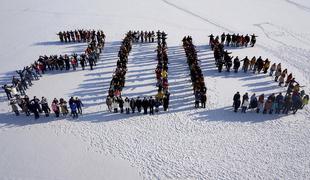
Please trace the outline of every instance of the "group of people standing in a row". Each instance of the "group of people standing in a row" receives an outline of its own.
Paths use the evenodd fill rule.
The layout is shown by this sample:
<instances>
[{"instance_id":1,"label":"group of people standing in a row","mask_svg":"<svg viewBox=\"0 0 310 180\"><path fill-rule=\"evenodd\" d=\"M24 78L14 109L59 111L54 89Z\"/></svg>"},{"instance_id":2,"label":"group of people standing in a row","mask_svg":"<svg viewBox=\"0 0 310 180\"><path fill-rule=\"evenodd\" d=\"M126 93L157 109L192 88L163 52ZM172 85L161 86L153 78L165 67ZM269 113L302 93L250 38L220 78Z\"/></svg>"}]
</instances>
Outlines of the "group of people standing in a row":
<instances>
[{"instance_id":1,"label":"group of people standing in a row","mask_svg":"<svg viewBox=\"0 0 310 180\"><path fill-rule=\"evenodd\" d=\"M245 34L247 35L232 34L226 33L228 34L223 33L220 37L218 36L215 37L213 34L209 35L209 46L210 44L212 51L216 44L218 44L219 43L223 45L234 47L246 47L249 45L253 48L256 42L256 37L258 37L254 34L250 36L251 35Z\"/></svg>"},{"instance_id":2,"label":"group of people standing in a row","mask_svg":"<svg viewBox=\"0 0 310 180\"><path fill-rule=\"evenodd\" d=\"M105 35L103 31L101 30L96 31L94 30L88 30L78 29L80 30L68 31L60 31L57 35L59 36L59 40L62 42L90 42L92 41L103 42L105 38Z\"/></svg>"},{"instance_id":3,"label":"group of people standing in a row","mask_svg":"<svg viewBox=\"0 0 310 180\"><path fill-rule=\"evenodd\" d=\"M299 92L297 89L294 89L292 94L287 94L283 97L282 93L277 94L279 95L271 94L266 99L264 93L257 97L255 93L250 97L249 97L248 93L245 93L242 97L242 102L241 100L241 96L239 92L236 93L233 98L233 102L234 112L237 112L241 105L241 113L246 113L247 109L248 109L256 110L256 113L271 114L275 113L276 114L287 114L292 111L294 115L298 110L298 109L302 109L303 107L309 103L309 95L306 95L304 91Z\"/></svg>"},{"instance_id":4,"label":"group of people standing in a row","mask_svg":"<svg viewBox=\"0 0 310 180\"><path fill-rule=\"evenodd\" d=\"M116 97L120 97L121 95L121 93L125 85L125 81L126 77L125 76L127 72L127 68L128 58L130 52L132 48L132 34L129 32L128 32L125 37L121 44L120 49L118 53L118 57L117 64L116 68L112 76L112 80L111 80L109 89L108 93L108 97L112 97L110 98Z\"/></svg>"},{"instance_id":5,"label":"group of people standing in a row","mask_svg":"<svg viewBox=\"0 0 310 180\"><path fill-rule=\"evenodd\" d=\"M164 111L168 111L167 110L169 106L170 95L169 91L168 74L168 64L169 64L168 60L168 56L167 52L168 50L166 41L167 35L165 32L161 32L159 31L155 34L157 34L157 42L158 44L156 52L157 52L157 66L155 70L156 78L157 82L156 85L158 88L157 94L156 94L155 98L163 107Z\"/></svg>"},{"instance_id":6,"label":"group of people standing in a row","mask_svg":"<svg viewBox=\"0 0 310 180\"><path fill-rule=\"evenodd\" d=\"M154 43L155 39L155 32L153 31L129 31L129 34L131 34L133 41L133 42L137 43L139 42L144 43L145 41L145 43L149 42L150 43Z\"/></svg>"},{"instance_id":7,"label":"group of people standing in a row","mask_svg":"<svg viewBox=\"0 0 310 180\"><path fill-rule=\"evenodd\" d=\"M63 98L57 99L55 97L50 106L49 105L47 98L43 97L40 99L35 96L31 100L27 95L23 96L17 95L14 99L10 99L9 105L12 107L12 111L14 112L16 116L20 116L20 110L25 113L26 116L31 116L29 115L34 114L35 119L39 118L41 113L44 113L46 117L50 117L49 116L52 110L54 112L56 117L59 117L61 113L65 118L69 113L68 104ZM78 114L82 114L82 110L83 104L81 100L77 97L71 97L69 100L69 106L72 118L78 118Z\"/></svg>"},{"instance_id":8,"label":"group of people standing in a row","mask_svg":"<svg viewBox=\"0 0 310 180\"><path fill-rule=\"evenodd\" d=\"M55 55L47 56L48 55L40 56L39 59L34 63L39 66L41 71L43 72L48 71L61 70L59 71L66 70L71 70L69 69L76 70L77 70L80 66L83 71L88 65L90 70L93 70L96 65L103 48L104 48L104 41L99 43L95 41L91 41L86 49L82 54L78 55L75 53L70 56L66 54L64 55L58 55L60 56Z\"/></svg>"},{"instance_id":9,"label":"group of people standing in a row","mask_svg":"<svg viewBox=\"0 0 310 180\"><path fill-rule=\"evenodd\" d=\"M207 89L204 81L204 77L201 69L199 65L198 60L197 52L194 45L193 46L192 37L190 36L185 36L182 41L183 41L183 46L187 58L187 62L189 66L190 71L190 75L194 92L195 98L195 108L199 108L201 102L201 107L204 108L206 107L207 95L206 97Z\"/></svg>"},{"instance_id":10,"label":"group of people standing in a row","mask_svg":"<svg viewBox=\"0 0 310 180\"><path fill-rule=\"evenodd\" d=\"M118 113L119 112L128 114L133 113L133 114L138 112L139 113L154 115L154 112L157 113L159 112L159 109L162 104L162 103L159 98L148 97L144 97L143 99L139 97L129 99L127 96L124 100L121 96L117 97L113 97L107 96L106 103L110 112ZM166 104L166 101L163 101L164 112L165 110L166 112L168 108L168 104ZM170 99L169 98L170 94L166 94L166 98Z\"/></svg>"}]
</instances>

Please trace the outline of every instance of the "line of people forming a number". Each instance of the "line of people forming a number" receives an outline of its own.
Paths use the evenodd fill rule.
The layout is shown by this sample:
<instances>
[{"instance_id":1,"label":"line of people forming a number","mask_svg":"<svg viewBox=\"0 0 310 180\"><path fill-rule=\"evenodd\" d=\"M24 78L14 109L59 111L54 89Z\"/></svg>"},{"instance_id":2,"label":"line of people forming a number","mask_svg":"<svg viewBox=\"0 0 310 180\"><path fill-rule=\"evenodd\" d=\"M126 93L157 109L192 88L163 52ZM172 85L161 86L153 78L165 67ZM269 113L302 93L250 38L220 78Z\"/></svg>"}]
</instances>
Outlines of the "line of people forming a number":
<instances>
[{"instance_id":1,"label":"line of people forming a number","mask_svg":"<svg viewBox=\"0 0 310 180\"><path fill-rule=\"evenodd\" d=\"M282 92L276 96L273 94L269 96L265 102L264 99L265 94L261 94L258 101L254 94L251 98L251 102L247 101L249 100L247 93L243 96L242 102L240 102L240 97L239 93L235 94L234 99L234 109L235 113L241 105L242 109L242 112L245 112L247 108L253 109L257 109L258 114L262 108L264 113L268 112L269 113L275 112L277 113L282 112L286 114L291 111L295 114L297 110L302 108L309 103L309 97L304 90L301 90L302 86L295 80L292 73L288 73L288 70L283 68L282 67L281 63L276 64L271 62L268 58L263 60L261 56L257 58L255 56L250 59L247 56L241 60L240 60L238 56L234 57L229 55L232 53L224 50L225 46L224 45L224 33L220 43L218 38L211 40L211 47L214 52L215 63L218 68L218 72L221 73L224 64L228 73L232 67L234 72L238 73L240 67L245 74L249 71L253 72L254 74L263 72L265 74L269 73L269 76L275 76L274 80L280 86L284 85L287 89L285 96L283 97ZM256 36L252 34L251 44L255 45L256 40ZM255 39L254 44L252 42L253 37ZM241 66L241 62L243 62L242 68Z\"/></svg>"},{"instance_id":2,"label":"line of people forming a number","mask_svg":"<svg viewBox=\"0 0 310 180\"><path fill-rule=\"evenodd\" d=\"M117 63L117 67L113 75L108 95L106 99L106 103L110 112L119 113L117 112L124 113L125 109L126 114L135 113L136 109L139 113L143 110L143 114L148 114L148 108L150 114L153 115L154 113L154 109L155 107L155 112L159 112L159 108L162 104L164 111L167 111L169 106L169 99L170 97L168 79L168 66L167 45L166 41L167 37L167 33L158 31L157 33L157 42L158 44L156 52L157 52L157 66L155 70L156 77L157 81L156 86L158 89L157 93L153 99L153 96L140 99L140 97L135 98L131 98L125 97L124 100L121 93L125 83L125 77L127 70L128 56L131 50L133 42L137 42L140 41L136 39L136 31L129 31L126 36L123 42L119 52L119 59Z\"/></svg>"},{"instance_id":3,"label":"line of people forming a number","mask_svg":"<svg viewBox=\"0 0 310 180\"><path fill-rule=\"evenodd\" d=\"M66 55L41 56L33 63L29 66L27 66L20 70L16 70L17 76L12 76L12 84L6 84L2 86L6 94L8 100L13 112L17 115L19 115L19 109L27 115L34 114L36 119L39 117L37 112L40 112L38 107L37 102L38 104L43 103L36 98L30 100L26 93L27 89L33 85L33 81L39 80L42 75L49 71L60 70L69 70L71 69L76 70L79 66L79 62L82 69L89 65L92 71L94 65L95 66L101 52L104 47L105 39L91 39L84 53L80 55L74 54L70 56ZM56 97L53 101L56 106L60 106ZM57 109L53 108L53 103L51 103L52 110L57 114ZM72 113L74 118L78 117ZM47 101L46 98L41 98L45 100L43 102ZM74 104L73 106L73 113L74 111ZM43 112L47 113L46 111Z\"/></svg>"},{"instance_id":4,"label":"line of people forming a number","mask_svg":"<svg viewBox=\"0 0 310 180\"><path fill-rule=\"evenodd\" d=\"M207 95L206 97L207 89L205 83L203 74L198 62L198 58L196 49L194 45L193 46L192 37L190 36L185 36L182 41L183 41L183 46L187 58L187 62L189 66L190 71L190 75L192 83L194 93L195 97L195 108L200 108L198 107L206 108Z\"/></svg>"}]
</instances>

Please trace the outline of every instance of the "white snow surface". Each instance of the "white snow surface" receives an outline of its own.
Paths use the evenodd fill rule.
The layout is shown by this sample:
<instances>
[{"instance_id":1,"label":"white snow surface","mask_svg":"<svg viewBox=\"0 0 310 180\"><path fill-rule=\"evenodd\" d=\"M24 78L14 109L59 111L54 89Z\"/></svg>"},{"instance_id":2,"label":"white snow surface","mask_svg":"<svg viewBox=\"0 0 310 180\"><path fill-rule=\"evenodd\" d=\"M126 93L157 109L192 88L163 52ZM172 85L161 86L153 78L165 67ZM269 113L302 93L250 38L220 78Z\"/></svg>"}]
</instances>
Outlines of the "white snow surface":
<instances>
[{"instance_id":1,"label":"white snow surface","mask_svg":"<svg viewBox=\"0 0 310 180\"><path fill-rule=\"evenodd\" d=\"M82 43L60 44L56 35L58 31L82 28L87 29L102 29L107 35L107 44L94 71L89 70L72 72L50 72L34 84L27 92L30 96L46 96L50 102L53 98L79 96L85 104L84 115L75 120L68 118L43 117L35 121L33 117L20 116L16 117L11 113L5 95L1 90L0 117L0 179L194 179L310 179L310 121L309 106L293 115L265 115L252 112L245 114L234 114L231 109L233 95L236 91L260 94L284 92L285 88L278 87L268 75L258 75L239 73L217 73L212 53L206 45L208 41L207 36L212 33L218 35L224 32L247 34L254 33L259 35L257 45L253 48L231 49L234 56L244 57L261 56L275 62L280 62L297 78L308 94L310 89L310 25L307 21L310 17L310 1L304 0L219 0L215 1L207 0L188 1L184 0L91 0L87 1L79 0L43 0L39 1L33 0L1 0L0 5L0 81L1 85L10 81L14 71L32 63L39 55L62 54L83 51L87 45ZM116 65L117 55L121 41L128 30L159 30L163 30L168 33L169 79L171 95L171 107L169 112L161 112L155 116L115 114L108 113L105 101L111 78ZM135 44L129 58L128 70L124 95L131 97L153 95L156 91L154 70L156 66L155 44ZM186 35L191 35L198 50L198 54L208 89L208 98L207 109L194 110L193 105L193 96L185 54L180 41Z\"/></svg>"}]
</instances>

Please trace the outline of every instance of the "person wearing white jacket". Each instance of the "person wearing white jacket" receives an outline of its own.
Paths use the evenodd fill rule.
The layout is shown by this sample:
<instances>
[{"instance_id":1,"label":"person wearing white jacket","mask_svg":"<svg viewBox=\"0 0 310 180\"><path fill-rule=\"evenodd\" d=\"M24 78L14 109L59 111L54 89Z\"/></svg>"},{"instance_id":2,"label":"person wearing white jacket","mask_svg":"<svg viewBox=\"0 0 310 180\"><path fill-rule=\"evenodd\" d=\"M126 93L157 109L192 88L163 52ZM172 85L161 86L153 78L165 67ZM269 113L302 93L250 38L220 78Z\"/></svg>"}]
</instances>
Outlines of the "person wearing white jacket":
<instances>
[{"instance_id":1,"label":"person wearing white jacket","mask_svg":"<svg viewBox=\"0 0 310 180\"><path fill-rule=\"evenodd\" d=\"M124 107L126 111L126 114L129 114L130 112L130 101L128 97L125 98Z\"/></svg>"},{"instance_id":2,"label":"person wearing white jacket","mask_svg":"<svg viewBox=\"0 0 310 180\"><path fill-rule=\"evenodd\" d=\"M249 105L249 103L248 99L245 99L242 105L242 108L241 113L246 113L246 111Z\"/></svg>"}]
</instances>

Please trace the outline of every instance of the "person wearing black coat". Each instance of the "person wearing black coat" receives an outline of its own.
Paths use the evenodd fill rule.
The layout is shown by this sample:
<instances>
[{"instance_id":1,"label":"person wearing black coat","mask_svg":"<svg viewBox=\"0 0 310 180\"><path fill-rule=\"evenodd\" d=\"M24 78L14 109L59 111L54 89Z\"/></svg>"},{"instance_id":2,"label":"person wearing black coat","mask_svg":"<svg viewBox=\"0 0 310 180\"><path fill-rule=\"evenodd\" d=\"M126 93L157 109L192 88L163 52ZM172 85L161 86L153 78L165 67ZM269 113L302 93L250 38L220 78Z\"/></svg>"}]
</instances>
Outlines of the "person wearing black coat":
<instances>
[{"instance_id":1,"label":"person wearing black coat","mask_svg":"<svg viewBox=\"0 0 310 180\"><path fill-rule=\"evenodd\" d=\"M166 91L163 99L163 105L164 111L168 111L167 110L169 107L170 96L170 92L168 91Z\"/></svg>"},{"instance_id":2,"label":"person wearing black coat","mask_svg":"<svg viewBox=\"0 0 310 180\"><path fill-rule=\"evenodd\" d=\"M90 56L88 60L89 64L91 70L93 70L93 65L94 67L95 62L94 58Z\"/></svg>"},{"instance_id":3,"label":"person wearing black coat","mask_svg":"<svg viewBox=\"0 0 310 180\"><path fill-rule=\"evenodd\" d=\"M145 96L142 102L142 106L144 110L144 114L147 114L147 110L149 105L149 102L146 98Z\"/></svg>"},{"instance_id":4,"label":"person wearing black coat","mask_svg":"<svg viewBox=\"0 0 310 180\"><path fill-rule=\"evenodd\" d=\"M133 97L130 101L130 106L133 114L134 112L135 114L136 103Z\"/></svg>"},{"instance_id":5,"label":"person wearing black coat","mask_svg":"<svg viewBox=\"0 0 310 180\"><path fill-rule=\"evenodd\" d=\"M40 101L38 98L37 99L35 95L34 97L31 101L35 102L34 103L34 106L40 114L41 112L42 114L42 110L40 105Z\"/></svg>"},{"instance_id":6,"label":"person wearing black coat","mask_svg":"<svg viewBox=\"0 0 310 180\"><path fill-rule=\"evenodd\" d=\"M206 108L206 102L207 98L205 93L202 93L201 98L201 102L202 108Z\"/></svg>"},{"instance_id":7,"label":"person wearing black coat","mask_svg":"<svg viewBox=\"0 0 310 180\"><path fill-rule=\"evenodd\" d=\"M239 107L240 107L241 102L240 99L240 93L238 92L234 95L233 99L234 103L233 102L234 108L234 112L237 112Z\"/></svg>"},{"instance_id":8,"label":"person wearing black coat","mask_svg":"<svg viewBox=\"0 0 310 180\"><path fill-rule=\"evenodd\" d=\"M30 100L29 109L33 114L34 112L35 119L39 119L40 115L39 117L39 114L37 107L37 104L36 106L35 101L32 100L31 102Z\"/></svg>"},{"instance_id":9,"label":"person wearing black coat","mask_svg":"<svg viewBox=\"0 0 310 180\"><path fill-rule=\"evenodd\" d=\"M150 114L150 115L154 115L154 111L155 99L153 99L152 95L149 100Z\"/></svg>"},{"instance_id":10,"label":"person wearing black coat","mask_svg":"<svg viewBox=\"0 0 310 180\"><path fill-rule=\"evenodd\" d=\"M118 100L120 111L122 114L124 111L123 106L124 108L124 102L121 96L120 98L119 96Z\"/></svg>"},{"instance_id":11,"label":"person wearing black coat","mask_svg":"<svg viewBox=\"0 0 310 180\"><path fill-rule=\"evenodd\" d=\"M257 66L258 73L260 73L264 66L264 62L261 57L261 55L257 60L256 62Z\"/></svg>"},{"instance_id":12,"label":"person wearing black coat","mask_svg":"<svg viewBox=\"0 0 310 180\"><path fill-rule=\"evenodd\" d=\"M240 66L240 61L238 57L238 55L234 60L234 64L233 68L235 72L236 73L237 73Z\"/></svg>"},{"instance_id":13,"label":"person wearing black coat","mask_svg":"<svg viewBox=\"0 0 310 180\"><path fill-rule=\"evenodd\" d=\"M139 113L141 112L142 102L140 98L139 96L135 102L135 104Z\"/></svg>"}]
</instances>

